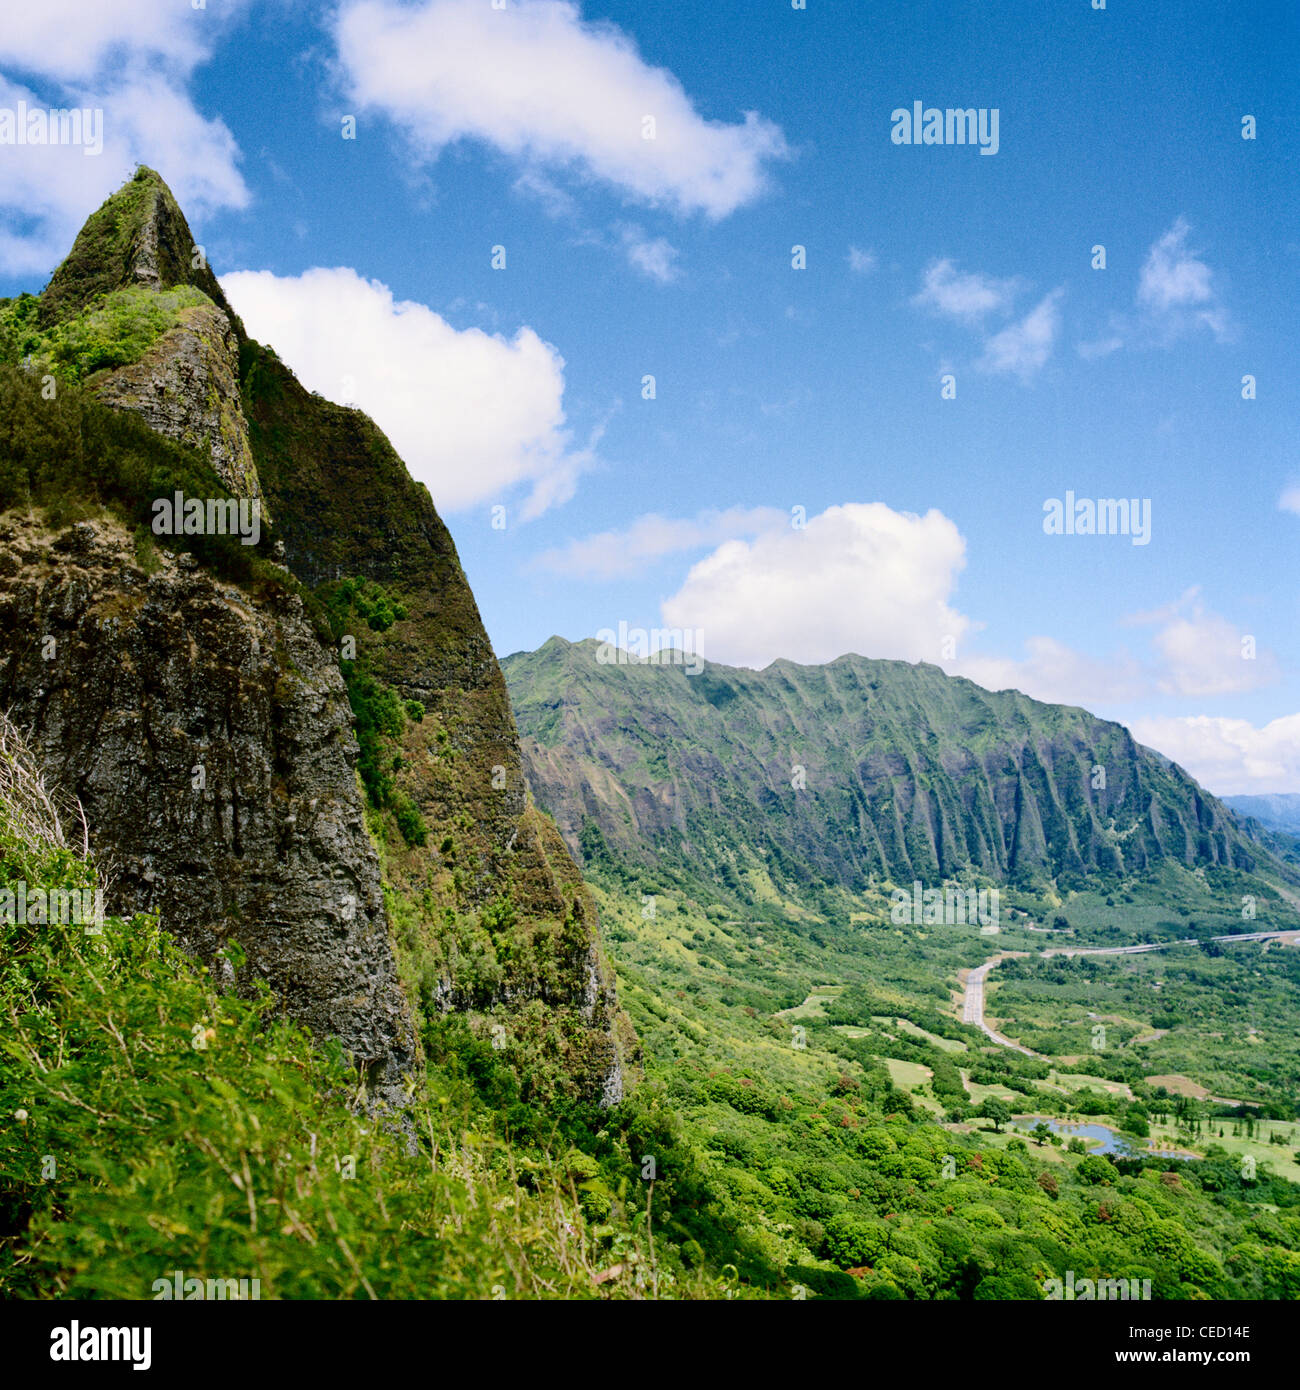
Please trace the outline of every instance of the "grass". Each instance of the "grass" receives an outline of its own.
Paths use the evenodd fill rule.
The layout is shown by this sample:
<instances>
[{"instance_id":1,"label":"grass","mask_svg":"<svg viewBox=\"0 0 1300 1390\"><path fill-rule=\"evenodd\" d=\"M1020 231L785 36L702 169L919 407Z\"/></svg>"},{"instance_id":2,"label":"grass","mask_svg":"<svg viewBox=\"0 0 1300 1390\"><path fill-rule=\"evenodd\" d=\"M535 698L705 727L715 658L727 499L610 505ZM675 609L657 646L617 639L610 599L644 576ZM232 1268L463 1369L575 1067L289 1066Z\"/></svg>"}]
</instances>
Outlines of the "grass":
<instances>
[{"instance_id":1,"label":"grass","mask_svg":"<svg viewBox=\"0 0 1300 1390\"><path fill-rule=\"evenodd\" d=\"M1097 1090L1129 1099L1133 1099L1133 1092L1127 1084L1084 1073L1060 1072L1053 1070L1048 1078L1050 1082L1071 1093L1083 1090Z\"/></svg>"},{"instance_id":2,"label":"grass","mask_svg":"<svg viewBox=\"0 0 1300 1390\"><path fill-rule=\"evenodd\" d=\"M795 1019L803 1018L824 1017L826 1003L837 998L842 992L842 986L816 986L800 1004L793 1008L780 1011L778 1016Z\"/></svg>"},{"instance_id":3,"label":"grass","mask_svg":"<svg viewBox=\"0 0 1300 1390\"><path fill-rule=\"evenodd\" d=\"M892 1018L884 1016L873 1016L873 1022L894 1026L900 1032L927 1041L945 1051L954 1052L968 1052L968 1044L962 1040L944 1038L916 1025L906 1018Z\"/></svg>"}]
</instances>

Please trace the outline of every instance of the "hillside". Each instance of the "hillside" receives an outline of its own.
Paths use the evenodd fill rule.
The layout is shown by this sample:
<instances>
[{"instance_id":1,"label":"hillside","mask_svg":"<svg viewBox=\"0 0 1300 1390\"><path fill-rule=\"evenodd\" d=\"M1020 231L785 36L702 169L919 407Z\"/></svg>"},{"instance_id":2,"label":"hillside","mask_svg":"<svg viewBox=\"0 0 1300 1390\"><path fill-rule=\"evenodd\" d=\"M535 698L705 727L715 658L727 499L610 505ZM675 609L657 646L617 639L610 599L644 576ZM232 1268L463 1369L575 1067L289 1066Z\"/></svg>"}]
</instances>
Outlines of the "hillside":
<instances>
[{"instance_id":1,"label":"hillside","mask_svg":"<svg viewBox=\"0 0 1300 1390\"><path fill-rule=\"evenodd\" d=\"M596 642L553 639L535 653L513 655L502 662L523 737L526 772L540 803L554 816L571 849L592 861L602 843L619 862L670 868L739 890L756 875L786 894L815 898L822 884L860 893L882 883L938 885L953 876L1026 887L1052 881L1065 888L1153 871L1163 865L1278 874L1286 871L1226 808L1172 763L1137 744L1126 729L1075 708L1044 704L1014 692L993 693L930 666L846 656L818 668L778 660L761 672L708 664L697 677L670 663L600 664Z\"/></svg>"},{"instance_id":2,"label":"hillside","mask_svg":"<svg viewBox=\"0 0 1300 1390\"><path fill-rule=\"evenodd\" d=\"M158 174L144 168L92 215L42 294L0 303L0 702L32 735L51 778L84 804L117 913L148 911L204 962L235 941L292 1017L345 1043L373 1093L398 1106L441 1018L463 1013L478 1036L503 1038L505 1058L536 1093L615 1102L634 1046L601 954L596 909L554 828L527 806L517 738L503 681L451 539L429 498L370 419L305 391L269 348L250 341L205 262L181 210ZM255 546L227 534L157 534L157 500L229 498L260 518Z\"/></svg>"},{"instance_id":3,"label":"hillside","mask_svg":"<svg viewBox=\"0 0 1300 1390\"><path fill-rule=\"evenodd\" d=\"M822 1295L847 1298L1033 1298L1064 1269L1151 1279L1155 1299L1300 1295L1300 1250L1290 1215L1300 1203L1300 1044L1286 1023L1300 1008L1300 916L1287 866L1179 768L1087 712L985 691L930 667L846 657L821 668L778 662L763 671L598 663L595 643L556 640L504 661L533 791L579 854L599 901L622 998L643 1041L647 1076L669 1095L760 1251ZM949 877L999 890L991 920L896 917L890 889Z\"/></svg>"},{"instance_id":4,"label":"hillside","mask_svg":"<svg viewBox=\"0 0 1300 1390\"><path fill-rule=\"evenodd\" d=\"M1267 829L1293 836L1300 836L1300 793L1264 795L1237 795L1223 798L1224 803L1240 816L1253 818Z\"/></svg>"},{"instance_id":5,"label":"hillside","mask_svg":"<svg viewBox=\"0 0 1300 1390\"><path fill-rule=\"evenodd\" d=\"M906 665L860 659L754 671L599 665L592 644L559 641L497 664L447 527L372 420L313 394L237 320L161 178L145 168L93 215L44 293L0 302L0 1165L0 1297L151 1298L159 1273L259 1283L264 1299L1039 1299L1061 1274L1148 1281L1157 1299L1300 1296L1300 1042L1274 1024L1300 1011L1300 935L1290 870L1259 832L1118 726ZM1003 891L1001 924L891 922L889 887L954 877ZM106 899L98 931L25 906L74 890ZM1100 1119L1137 1144L1106 1157L1046 1125ZM1022 1046L963 1018L962 993L992 958L1008 953L986 990L988 1017ZM175 494L206 503L194 527L154 525ZM1163 954L1089 956L1141 938ZM220 517L256 520L252 534L214 530Z\"/></svg>"}]
</instances>

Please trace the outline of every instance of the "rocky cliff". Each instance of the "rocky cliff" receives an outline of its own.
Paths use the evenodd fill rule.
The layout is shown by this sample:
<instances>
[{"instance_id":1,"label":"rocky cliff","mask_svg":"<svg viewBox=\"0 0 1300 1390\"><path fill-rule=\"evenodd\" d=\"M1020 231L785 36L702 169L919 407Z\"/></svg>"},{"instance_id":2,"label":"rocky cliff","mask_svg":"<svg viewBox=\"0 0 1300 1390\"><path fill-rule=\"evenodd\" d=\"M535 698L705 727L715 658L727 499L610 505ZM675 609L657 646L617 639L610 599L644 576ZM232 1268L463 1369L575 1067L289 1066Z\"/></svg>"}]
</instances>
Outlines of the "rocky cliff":
<instances>
[{"instance_id":1,"label":"rocky cliff","mask_svg":"<svg viewBox=\"0 0 1300 1390\"><path fill-rule=\"evenodd\" d=\"M207 959L232 938L294 1016L345 1042L386 1099L397 1100L424 1026L458 1010L540 1089L617 1101L631 1038L601 952L595 906L553 825L529 805L506 688L446 527L372 420L306 392L270 349L248 340L162 179L145 169L94 214L42 296L0 303L0 358L13 364L1 384L0 529L0 700L32 730L63 786L85 802L97 851L113 868L117 908L153 908L186 945ZM154 537L149 507L184 480L187 496L258 499L269 524L258 547L207 537Z\"/></svg>"}]
</instances>

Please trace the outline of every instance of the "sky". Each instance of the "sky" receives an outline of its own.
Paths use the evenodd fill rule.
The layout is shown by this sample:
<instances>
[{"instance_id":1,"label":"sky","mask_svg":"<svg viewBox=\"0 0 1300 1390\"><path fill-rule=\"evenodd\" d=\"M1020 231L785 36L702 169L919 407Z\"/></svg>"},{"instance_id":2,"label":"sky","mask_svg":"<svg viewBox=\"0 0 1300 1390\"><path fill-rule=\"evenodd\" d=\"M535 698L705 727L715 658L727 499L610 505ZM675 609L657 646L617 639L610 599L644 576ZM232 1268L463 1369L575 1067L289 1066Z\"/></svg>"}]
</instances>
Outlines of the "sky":
<instances>
[{"instance_id":1,"label":"sky","mask_svg":"<svg viewBox=\"0 0 1300 1390\"><path fill-rule=\"evenodd\" d=\"M939 664L951 673L1117 718L1220 794L1300 791L1300 480L1297 324L1300 283L1300 24L1294 4L1073 0L879 5L857 0L658 0L652 5L571 0L114 0L45 0L7 14L0 32L0 295L39 290L92 210L143 161L167 178L245 326L323 395L367 409L430 491L454 537L498 655L607 631L673 631L708 660L760 668L776 658L822 663L845 653ZM103 149L6 145L3 113L19 105L102 110ZM948 143L947 110L977 112L973 142ZM1085 535L1087 502L1124 498L1126 507Z\"/></svg>"}]
</instances>

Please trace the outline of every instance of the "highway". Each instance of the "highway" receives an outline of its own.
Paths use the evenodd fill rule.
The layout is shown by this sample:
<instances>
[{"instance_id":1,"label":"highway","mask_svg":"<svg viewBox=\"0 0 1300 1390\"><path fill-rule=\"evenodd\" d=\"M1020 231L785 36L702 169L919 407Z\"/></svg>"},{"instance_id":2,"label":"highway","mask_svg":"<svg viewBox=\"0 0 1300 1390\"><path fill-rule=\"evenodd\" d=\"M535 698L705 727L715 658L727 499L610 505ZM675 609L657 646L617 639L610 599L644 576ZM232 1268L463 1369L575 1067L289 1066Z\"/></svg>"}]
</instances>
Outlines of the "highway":
<instances>
[{"instance_id":1,"label":"highway","mask_svg":"<svg viewBox=\"0 0 1300 1390\"><path fill-rule=\"evenodd\" d=\"M965 985L963 1021L979 1028L995 1043L1032 1057L1043 1056L997 1032L987 1024L984 1017L985 985L988 973L1004 959L1031 954L1026 952L1002 952L970 971ZM1056 956L1136 954L1179 946L1201 944L1194 937L1180 940L1104 948L1049 948L1038 953L1040 958ZM1300 932L1292 930L1218 936L1210 939L1222 944L1287 939L1300 944Z\"/></svg>"}]
</instances>

